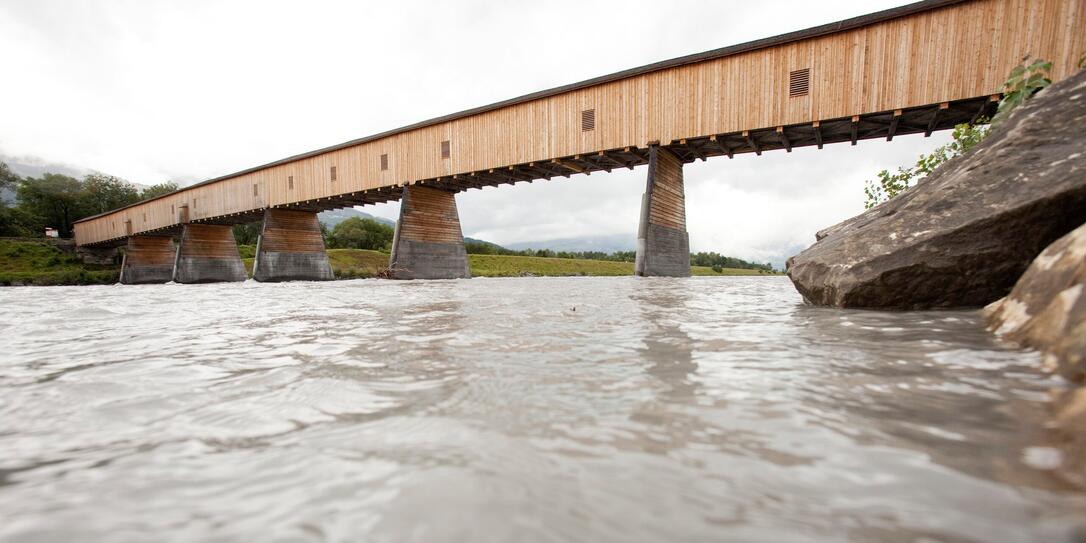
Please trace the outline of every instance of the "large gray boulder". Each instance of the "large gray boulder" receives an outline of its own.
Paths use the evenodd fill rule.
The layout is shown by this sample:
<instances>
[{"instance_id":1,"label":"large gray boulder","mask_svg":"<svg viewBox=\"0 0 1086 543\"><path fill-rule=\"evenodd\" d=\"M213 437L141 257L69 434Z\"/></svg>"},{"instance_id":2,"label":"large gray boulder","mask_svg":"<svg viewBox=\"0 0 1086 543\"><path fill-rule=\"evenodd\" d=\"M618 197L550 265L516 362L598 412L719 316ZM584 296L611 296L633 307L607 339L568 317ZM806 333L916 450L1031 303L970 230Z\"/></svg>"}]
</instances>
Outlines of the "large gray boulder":
<instances>
[{"instance_id":1,"label":"large gray boulder","mask_svg":"<svg viewBox=\"0 0 1086 543\"><path fill-rule=\"evenodd\" d=\"M1051 86L1014 111L987 139L962 156L949 161L915 187L889 201L819 233L815 245L788 260L788 274L805 300L818 305L894 309L981 306L1005 296L1033 259L1048 245L1086 220L1086 70Z\"/></svg>"},{"instance_id":2,"label":"large gray boulder","mask_svg":"<svg viewBox=\"0 0 1086 543\"><path fill-rule=\"evenodd\" d=\"M1056 370L1066 378L1080 383L1086 380L1086 223L1047 247L1033 262L1007 297L986 307L985 312L989 325L999 336L1042 351L1045 365Z\"/></svg>"}]
</instances>

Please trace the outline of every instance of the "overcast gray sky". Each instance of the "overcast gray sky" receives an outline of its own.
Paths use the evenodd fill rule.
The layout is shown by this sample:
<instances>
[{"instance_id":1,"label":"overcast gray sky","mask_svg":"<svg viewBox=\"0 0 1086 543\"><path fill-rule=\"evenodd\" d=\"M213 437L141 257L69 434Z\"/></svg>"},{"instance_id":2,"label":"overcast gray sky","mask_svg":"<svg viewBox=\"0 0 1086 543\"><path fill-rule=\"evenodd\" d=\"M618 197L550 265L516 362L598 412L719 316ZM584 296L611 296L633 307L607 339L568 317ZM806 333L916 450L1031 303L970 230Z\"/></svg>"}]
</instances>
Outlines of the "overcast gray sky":
<instances>
[{"instance_id":1,"label":"overcast gray sky","mask_svg":"<svg viewBox=\"0 0 1086 543\"><path fill-rule=\"evenodd\" d=\"M530 2L112 1L0 0L0 64L5 71L0 90L0 154L32 157L110 173L144 185L170 180L189 183L456 111L656 61L783 33L900 5L902 1L625 2ZM919 154L948 141L945 133L926 138L916 136L831 146L699 162L686 167L687 214L692 250L712 250L749 259L780 261L799 246L811 243L815 231L862 211L862 183L880 169L911 163ZM465 235L505 243L585 236L635 234L645 170L641 169L471 191L457 196ZM395 219L399 204L364 207L364 211Z\"/></svg>"}]
</instances>

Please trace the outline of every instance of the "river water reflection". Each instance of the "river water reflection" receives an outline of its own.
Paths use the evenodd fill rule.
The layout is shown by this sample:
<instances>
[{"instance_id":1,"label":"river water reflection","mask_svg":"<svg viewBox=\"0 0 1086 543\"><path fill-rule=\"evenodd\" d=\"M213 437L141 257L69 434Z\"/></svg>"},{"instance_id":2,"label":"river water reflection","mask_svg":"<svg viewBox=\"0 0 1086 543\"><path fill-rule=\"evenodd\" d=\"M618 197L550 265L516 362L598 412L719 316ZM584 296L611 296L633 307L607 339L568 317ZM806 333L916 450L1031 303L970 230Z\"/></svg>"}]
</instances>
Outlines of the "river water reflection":
<instances>
[{"instance_id":1,"label":"river water reflection","mask_svg":"<svg viewBox=\"0 0 1086 543\"><path fill-rule=\"evenodd\" d=\"M0 294L0 541L238 540L243 541L1065 541L1086 499L1053 471L1062 455L1045 434L1049 391L1063 384L1036 371L1037 355L1002 348L981 328L977 312L878 313L805 307L785 277L642 279L629 277L489 279L419 282L365 280L324 283L7 288Z\"/></svg>"}]
</instances>

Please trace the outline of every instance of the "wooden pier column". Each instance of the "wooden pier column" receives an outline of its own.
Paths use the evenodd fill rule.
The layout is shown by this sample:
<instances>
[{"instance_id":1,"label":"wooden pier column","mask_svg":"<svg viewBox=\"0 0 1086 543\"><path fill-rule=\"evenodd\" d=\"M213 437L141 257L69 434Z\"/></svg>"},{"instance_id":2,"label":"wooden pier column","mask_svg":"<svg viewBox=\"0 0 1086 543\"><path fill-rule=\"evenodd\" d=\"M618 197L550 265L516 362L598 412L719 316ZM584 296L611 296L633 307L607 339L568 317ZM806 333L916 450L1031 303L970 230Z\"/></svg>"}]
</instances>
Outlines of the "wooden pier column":
<instances>
[{"instance_id":1,"label":"wooden pier column","mask_svg":"<svg viewBox=\"0 0 1086 543\"><path fill-rule=\"evenodd\" d=\"M440 189L418 186L405 186L401 202L400 218L397 223L390 260L391 277L395 279L440 279L467 278L471 276L456 206L454 193Z\"/></svg>"},{"instance_id":2,"label":"wooden pier column","mask_svg":"<svg viewBox=\"0 0 1086 543\"><path fill-rule=\"evenodd\" d=\"M177 250L172 279L176 282L189 284L196 283L244 281L248 277L240 256L231 226L221 225L195 224L190 223L184 225L183 233Z\"/></svg>"},{"instance_id":3,"label":"wooden pier column","mask_svg":"<svg viewBox=\"0 0 1086 543\"><path fill-rule=\"evenodd\" d=\"M125 247L119 282L123 284L149 284L164 283L172 281L175 256L175 250L172 237L143 235L129 237Z\"/></svg>"},{"instance_id":4,"label":"wooden pier column","mask_svg":"<svg viewBox=\"0 0 1086 543\"><path fill-rule=\"evenodd\" d=\"M646 187L643 197L634 273L639 276L659 276L686 277L690 276L689 238L686 229L684 188L682 162L669 150L653 145L650 149L650 156Z\"/></svg>"},{"instance_id":5,"label":"wooden pier column","mask_svg":"<svg viewBox=\"0 0 1086 543\"><path fill-rule=\"evenodd\" d=\"M317 213L306 211L270 209L264 211L263 224L257 247L253 271L254 280L264 282L272 282L302 280L317 281L334 279L334 274L326 253Z\"/></svg>"}]
</instances>

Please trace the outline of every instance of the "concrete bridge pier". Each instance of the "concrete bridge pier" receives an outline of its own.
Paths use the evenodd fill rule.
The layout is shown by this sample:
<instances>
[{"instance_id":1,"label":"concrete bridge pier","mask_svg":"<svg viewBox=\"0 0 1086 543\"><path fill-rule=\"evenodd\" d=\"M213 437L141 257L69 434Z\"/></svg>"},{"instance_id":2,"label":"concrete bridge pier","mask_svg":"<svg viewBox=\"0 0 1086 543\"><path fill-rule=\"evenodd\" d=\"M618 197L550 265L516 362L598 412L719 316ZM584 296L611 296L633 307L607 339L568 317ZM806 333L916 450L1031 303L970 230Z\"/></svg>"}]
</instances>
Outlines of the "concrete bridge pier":
<instances>
[{"instance_id":1,"label":"concrete bridge pier","mask_svg":"<svg viewBox=\"0 0 1086 543\"><path fill-rule=\"evenodd\" d=\"M128 238L125 246L119 281L122 285L167 283L172 280L176 253L172 237L168 236L137 235Z\"/></svg>"},{"instance_id":2,"label":"concrete bridge pier","mask_svg":"<svg viewBox=\"0 0 1086 543\"><path fill-rule=\"evenodd\" d=\"M240 256L231 226L223 225L195 224L190 223L184 225L182 236L177 249L173 271L173 280L181 284L243 281L248 277Z\"/></svg>"},{"instance_id":3,"label":"concrete bridge pier","mask_svg":"<svg viewBox=\"0 0 1086 543\"><path fill-rule=\"evenodd\" d=\"M390 259L391 277L395 279L440 279L467 278L471 276L453 192L435 188L409 185L404 187L399 220L396 227Z\"/></svg>"},{"instance_id":4,"label":"concrete bridge pier","mask_svg":"<svg viewBox=\"0 0 1086 543\"><path fill-rule=\"evenodd\" d=\"M681 160L669 150L654 145L650 149L650 156L646 187L643 197L634 273L639 276L658 276L687 277L691 275L688 234L686 230L684 186Z\"/></svg>"},{"instance_id":5,"label":"concrete bridge pier","mask_svg":"<svg viewBox=\"0 0 1086 543\"><path fill-rule=\"evenodd\" d=\"M317 281L334 279L334 275L321 234L317 213L306 211L270 209L264 211L263 226L259 237L253 271L254 280L264 282L273 282L302 280Z\"/></svg>"}]
</instances>

